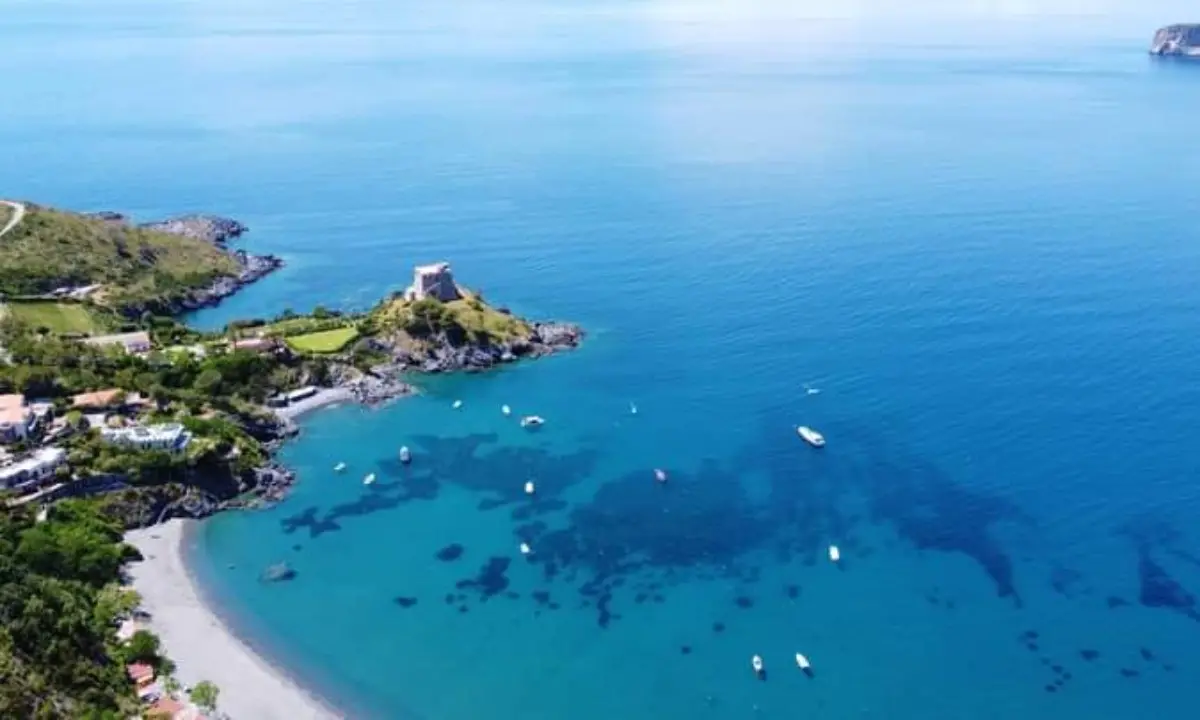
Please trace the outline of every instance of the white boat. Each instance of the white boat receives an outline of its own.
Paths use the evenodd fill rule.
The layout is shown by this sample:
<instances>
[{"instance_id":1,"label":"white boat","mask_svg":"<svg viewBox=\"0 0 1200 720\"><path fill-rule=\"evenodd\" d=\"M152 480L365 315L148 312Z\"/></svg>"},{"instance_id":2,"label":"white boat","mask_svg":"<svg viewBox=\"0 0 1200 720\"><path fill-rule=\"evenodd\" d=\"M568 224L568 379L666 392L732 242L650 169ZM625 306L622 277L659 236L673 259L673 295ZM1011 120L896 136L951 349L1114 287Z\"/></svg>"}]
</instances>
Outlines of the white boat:
<instances>
[{"instance_id":1,"label":"white boat","mask_svg":"<svg viewBox=\"0 0 1200 720\"><path fill-rule=\"evenodd\" d=\"M505 404L506 405L502 405L501 411L504 416L510 416L512 411L509 405Z\"/></svg>"},{"instance_id":2,"label":"white boat","mask_svg":"<svg viewBox=\"0 0 1200 720\"><path fill-rule=\"evenodd\" d=\"M412 456L410 449L406 446L401 446L399 453L399 458L401 462L406 464L411 462Z\"/></svg>"},{"instance_id":3,"label":"white boat","mask_svg":"<svg viewBox=\"0 0 1200 720\"><path fill-rule=\"evenodd\" d=\"M809 661L806 656L800 653L796 653L795 658L797 665L801 670L809 670L811 666Z\"/></svg>"},{"instance_id":4,"label":"white boat","mask_svg":"<svg viewBox=\"0 0 1200 720\"><path fill-rule=\"evenodd\" d=\"M458 409L462 407L463 403L461 400L455 400L452 406L453 409Z\"/></svg>"},{"instance_id":5,"label":"white boat","mask_svg":"<svg viewBox=\"0 0 1200 720\"><path fill-rule=\"evenodd\" d=\"M667 474L665 470L659 469L655 469L654 474L657 482L661 483L665 483L667 480Z\"/></svg>"},{"instance_id":6,"label":"white boat","mask_svg":"<svg viewBox=\"0 0 1200 720\"><path fill-rule=\"evenodd\" d=\"M345 462L338 462L334 467L334 471L339 473L344 471L347 467Z\"/></svg>"},{"instance_id":7,"label":"white boat","mask_svg":"<svg viewBox=\"0 0 1200 720\"><path fill-rule=\"evenodd\" d=\"M533 495L535 492L535 486L533 481L527 481L524 486L524 490L527 495Z\"/></svg>"},{"instance_id":8,"label":"white boat","mask_svg":"<svg viewBox=\"0 0 1200 720\"><path fill-rule=\"evenodd\" d=\"M798 426L797 433L801 438L814 447L819 448L825 446L825 439L819 432L807 426Z\"/></svg>"},{"instance_id":9,"label":"white boat","mask_svg":"<svg viewBox=\"0 0 1200 720\"><path fill-rule=\"evenodd\" d=\"M635 415L639 412L638 411L637 405L631 402L630 405L630 414Z\"/></svg>"},{"instance_id":10,"label":"white boat","mask_svg":"<svg viewBox=\"0 0 1200 720\"><path fill-rule=\"evenodd\" d=\"M829 559L835 563L839 562L840 558L840 552L839 548L835 545L830 545L828 551Z\"/></svg>"},{"instance_id":11,"label":"white boat","mask_svg":"<svg viewBox=\"0 0 1200 720\"><path fill-rule=\"evenodd\" d=\"M762 658L758 655L754 655L752 658L752 668L756 674L760 675L764 672L765 666Z\"/></svg>"},{"instance_id":12,"label":"white boat","mask_svg":"<svg viewBox=\"0 0 1200 720\"><path fill-rule=\"evenodd\" d=\"M522 542L519 547L520 551L522 555L526 555L530 554L531 550L530 546L526 543Z\"/></svg>"},{"instance_id":13,"label":"white boat","mask_svg":"<svg viewBox=\"0 0 1200 720\"><path fill-rule=\"evenodd\" d=\"M545 420L539 416L531 415L522 418L520 422L522 427L537 427L544 424Z\"/></svg>"},{"instance_id":14,"label":"white boat","mask_svg":"<svg viewBox=\"0 0 1200 720\"><path fill-rule=\"evenodd\" d=\"M363 485L369 485L375 482L377 476L373 473L366 475L363 481Z\"/></svg>"}]
</instances>

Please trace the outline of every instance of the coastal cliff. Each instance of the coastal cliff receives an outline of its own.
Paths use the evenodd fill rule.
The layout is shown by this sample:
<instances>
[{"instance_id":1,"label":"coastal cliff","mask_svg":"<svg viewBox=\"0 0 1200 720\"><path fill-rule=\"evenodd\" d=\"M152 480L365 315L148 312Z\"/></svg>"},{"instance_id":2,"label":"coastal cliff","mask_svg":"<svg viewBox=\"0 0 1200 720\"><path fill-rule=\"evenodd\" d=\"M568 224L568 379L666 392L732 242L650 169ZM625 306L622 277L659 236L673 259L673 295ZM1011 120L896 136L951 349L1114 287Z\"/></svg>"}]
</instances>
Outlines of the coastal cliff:
<instances>
[{"instance_id":1,"label":"coastal cliff","mask_svg":"<svg viewBox=\"0 0 1200 720\"><path fill-rule=\"evenodd\" d=\"M1150 54L1158 56L1170 56L1194 58L1200 59L1200 24L1176 24L1164 27L1156 31L1149 50Z\"/></svg>"}]
</instances>

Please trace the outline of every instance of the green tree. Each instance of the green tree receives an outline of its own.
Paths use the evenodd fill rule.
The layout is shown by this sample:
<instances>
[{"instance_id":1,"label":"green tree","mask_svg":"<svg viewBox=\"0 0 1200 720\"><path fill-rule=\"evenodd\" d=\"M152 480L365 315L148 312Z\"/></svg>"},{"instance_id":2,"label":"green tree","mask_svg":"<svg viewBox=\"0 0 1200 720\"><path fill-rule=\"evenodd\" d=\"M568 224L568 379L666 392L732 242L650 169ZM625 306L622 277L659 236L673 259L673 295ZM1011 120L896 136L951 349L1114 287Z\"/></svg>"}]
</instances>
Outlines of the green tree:
<instances>
[{"instance_id":1,"label":"green tree","mask_svg":"<svg viewBox=\"0 0 1200 720\"><path fill-rule=\"evenodd\" d=\"M201 681L194 686L189 693L189 698L199 707L207 713L212 713L216 710L219 694L219 689L216 685L209 681Z\"/></svg>"},{"instance_id":2,"label":"green tree","mask_svg":"<svg viewBox=\"0 0 1200 720\"><path fill-rule=\"evenodd\" d=\"M132 662L142 662L150 664L156 664L160 656L160 640L155 634L145 630L137 630L130 638L126 647L126 658Z\"/></svg>"},{"instance_id":3,"label":"green tree","mask_svg":"<svg viewBox=\"0 0 1200 720\"><path fill-rule=\"evenodd\" d=\"M213 394L220 386L222 382L222 374L216 369L211 367L202 371L197 377L192 386L199 392L205 394Z\"/></svg>"}]
</instances>

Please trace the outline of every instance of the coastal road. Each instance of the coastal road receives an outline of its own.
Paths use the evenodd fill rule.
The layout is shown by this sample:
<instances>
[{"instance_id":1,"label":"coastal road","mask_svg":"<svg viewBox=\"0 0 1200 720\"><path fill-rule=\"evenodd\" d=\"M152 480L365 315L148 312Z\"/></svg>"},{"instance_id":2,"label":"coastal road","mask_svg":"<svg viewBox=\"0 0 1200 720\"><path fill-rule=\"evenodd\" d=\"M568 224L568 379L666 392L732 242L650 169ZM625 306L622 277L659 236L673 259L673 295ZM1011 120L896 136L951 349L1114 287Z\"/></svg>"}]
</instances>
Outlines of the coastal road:
<instances>
[{"instance_id":1,"label":"coastal road","mask_svg":"<svg viewBox=\"0 0 1200 720\"><path fill-rule=\"evenodd\" d=\"M0 237L2 237L18 224L24 217L26 210L24 205L17 202L5 200L0 200L0 205L6 205L12 209L12 216L0 231Z\"/></svg>"}]
</instances>

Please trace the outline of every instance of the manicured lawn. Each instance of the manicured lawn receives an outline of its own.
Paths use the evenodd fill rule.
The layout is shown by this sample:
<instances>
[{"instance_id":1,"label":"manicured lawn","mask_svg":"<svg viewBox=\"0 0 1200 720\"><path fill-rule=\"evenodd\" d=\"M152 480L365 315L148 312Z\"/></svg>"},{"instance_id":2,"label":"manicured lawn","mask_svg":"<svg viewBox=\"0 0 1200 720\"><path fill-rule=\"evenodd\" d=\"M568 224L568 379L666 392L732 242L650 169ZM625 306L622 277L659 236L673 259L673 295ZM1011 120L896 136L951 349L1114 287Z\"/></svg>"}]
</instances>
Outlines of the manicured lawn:
<instances>
[{"instance_id":1,"label":"manicured lawn","mask_svg":"<svg viewBox=\"0 0 1200 720\"><path fill-rule=\"evenodd\" d=\"M32 302L10 302L7 307L12 315L34 327L45 327L56 333L93 333L103 329L86 306L78 303Z\"/></svg>"},{"instance_id":2,"label":"manicured lawn","mask_svg":"<svg viewBox=\"0 0 1200 720\"><path fill-rule=\"evenodd\" d=\"M358 333L357 329L353 327L346 327L336 329L287 337L286 342L295 350L300 352L319 353L331 353L339 351L357 337Z\"/></svg>"}]
</instances>

